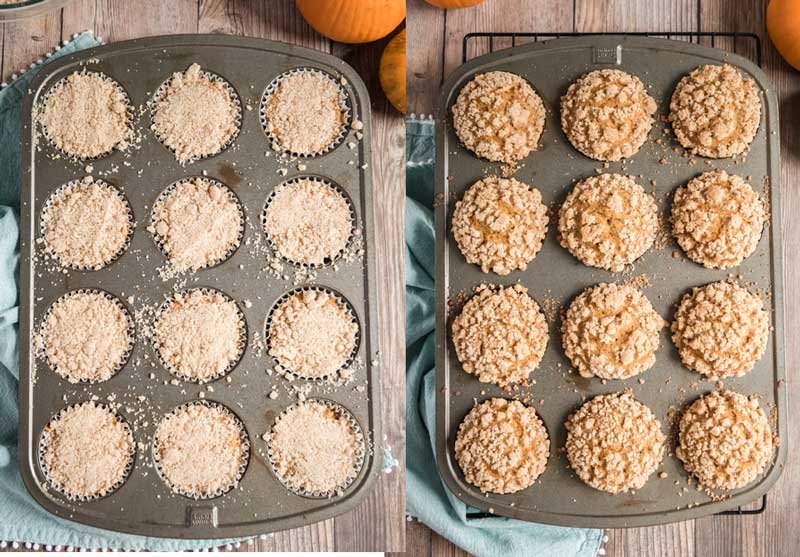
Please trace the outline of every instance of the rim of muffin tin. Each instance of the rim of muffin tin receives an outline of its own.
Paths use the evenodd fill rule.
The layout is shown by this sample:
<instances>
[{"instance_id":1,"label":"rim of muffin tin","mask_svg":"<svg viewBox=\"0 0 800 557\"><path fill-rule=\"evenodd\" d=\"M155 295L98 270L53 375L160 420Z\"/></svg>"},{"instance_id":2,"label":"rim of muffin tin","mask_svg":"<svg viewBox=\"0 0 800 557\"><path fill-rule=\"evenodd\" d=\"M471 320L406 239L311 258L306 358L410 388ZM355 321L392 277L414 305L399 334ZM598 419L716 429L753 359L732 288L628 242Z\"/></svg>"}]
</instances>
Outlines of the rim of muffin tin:
<instances>
[{"instance_id":1,"label":"rim of muffin tin","mask_svg":"<svg viewBox=\"0 0 800 557\"><path fill-rule=\"evenodd\" d=\"M77 70L66 75L54 83L48 90L43 97L38 112L40 117L53 92L58 86L63 84L71 75L84 73L89 74L96 74L103 80L111 84L123 95L126 105L126 123L127 133L126 138L130 144L134 141L134 107L130 96L118 80L99 70L90 70L84 67L82 70ZM70 160L77 161L97 161L110 155L115 151L124 151L115 145L110 150L94 156L89 157L68 153L58 146L44 123L39 118L39 124L43 134L47 139L52 148L65 157Z\"/></svg>"},{"instance_id":2,"label":"rim of muffin tin","mask_svg":"<svg viewBox=\"0 0 800 557\"><path fill-rule=\"evenodd\" d=\"M310 67L298 67L283 72L277 76L268 84L263 93L259 105L259 117L262 129L270 143L270 147L276 152L294 157L305 158L313 158L327 154L342 144L353 121L353 112L351 106L350 96L341 81L326 71ZM341 101L339 107L344 117L339 134L328 146L321 150L310 153L304 153L293 151L283 147L279 139L272 133L266 111L266 106L270 99L277 89L278 85L286 78L303 73L315 74L333 83L339 92Z\"/></svg>"},{"instance_id":3,"label":"rim of muffin tin","mask_svg":"<svg viewBox=\"0 0 800 557\"><path fill-rule=\"evenodd\" d=\"M356 211L353 203L346 191L337 183L325 177L313 175L300 175L282 182L271 191L260 214L261 229L272 251L289 264L299 267L310 269L319 269L333 265L341 259L347 250L353 243L357 226ZM267 214L271 204L278 190L284 187L296 184L304 181L316 182L326 186L340 195L347 204L350 218L350 231L344 247L331 257L326 257L322 263L310 263L298 261L288 257L281 253L271 236L266 229Z\"/></svg>"},{"instance_id":4,"label":"rim of muffin tin","mask_svg":"<svg viewBox=\"0 0 800 557\"><path fill-rule=\"evenodd\" d=\"M217 401L202 399L197 399L179 405L161 416L153 436L151 446L151 453L153 464L160 478L172 492L194 500L204 500L216 498L226 494L238 487L245 473L251 459L251 442L243 421L238 415L227 406ZM200 405L210 408L217 408L233 420L239 429L239 436L244 452L244 456L235 480L229 485L207 494L190 492L173 484L168 478L161 466L160 459L158 455L158 431L167 418L194 405Z\"/></svg>"},{"instance_id":5,"label":"rim of muffin tin","mask_svg":"<svg viewBox=\"0 0 800 557\"><path fill-rule=\"evenodd\" d=\"M178 185L198 179L205 180L222 189L230 201L236 205L240 219L239 227L236 241L224 255L211 263L195 269L189 268L180 271L196 271L213 268L223 263L232 257L242 244L245 231L246 218L243 204L233 190L220 180L207 176L197 175L179 179L171 183L159 193L151 208L148 224L153 241L166 260L168 264L173 265L163 239L156 231L157 220L156 211L169 197L176 190Z\"/></svg>"},{"instance_id":6,"label":"rim of muffin tin","mask_svg":"<svg viewBox=\"0 0 800 557\"><path fill-rule=\"evenodd\" d=\"M241 132L243 120L243 112L241 98L236 90L227 79L216 73L206 69L200 69L200 76L221 85L229 94L231 99L236 107L235 131L222 147L218 151L190 158L184 161L180 161L175 150L167 145L164 137L159 134L155 125L155 119L158 103L176 76L172 75L162 82L148 102L150 115L151 130L161 145L171 153L180 164L184 165L207 159L225 152L236 140ZM185 69L177 73L185 73Z\"/></svg>"},{"instance_id":7,"label":"rim of muffin tin","mask_svg":"<svg viewBox=\"0 0 800 557\"><path fill-rule=\"evenodd\" d=\"M321 384L330 382L343 370L353 365L361 344L361 325L352 304L339 292L327 286L314 285L296 287L282 294L273 304L268 312L264 327L267 353L274 364L298 379ZM318 376L310 376L302 374L283 364L275 357L271 355L271 338L270 334L274 312L291 297L297 294L309 291L324 293L336 300L349 316L351 320L357 327L352 351L341 365L334 371Z\"/></svg>"},{"instance_id":8,"label":"rim of muffin tin","mask_svg":"<svg viewBox=\"0 0 800 557\"><path fill-rule=\"evenodd\" d=\"M83 180L79 178L67 182L51 193L47 198L42 208L39 223L39 232L47 255L54 259L60 267L78 271L96 271L101 270L111 265L126 253L130 246L136 225L134 215L131 204L120 188L100 178L93 177L93 183L98 183L103 187L112 191L122 202L125 207L129 226L128 234L122 246L110 259L96 266L75 265L66 263L50 249L45 238L45 223L48 212L57 197L83 184Z\"/></svg>"},{"instance_id":9,"label":"rim of muffin tin","mask_svg":"<svg viewBox=\"0 0 800 557\"><path fill-rule=\"evenodd\" d=\"M243 311L237 302L230 296L221 290L211 287L189 287L176 291L163 301L156 311L155 317L153 321L153 331L152 340L156 355L160 364L172 375L181 380L198 384L204 384L216 381L230 374L241 361L247 348L248 334L248 325ZM205 294L221 294L225 300L234 304L242 326L239 335L239 352L236 358L230 362L223 371L206 378L191 377L181 373L165 360L162 355L156 333L159 321L162 315L174 301L176 297L180 295L184 297L195 291L199 291Z\"/></svg>"},{"instance_id":10,"label":"rim of muffin tin","mask_svg":"<svg viewBox=\"0 0 800 557\"><path fill-rule=\"evenodd\" d=\"M128 479L135 465L136 457L136 441L130 426L123 416L109 405L98 401L87 400L65 406L50 418L40 433L37 448L37 457L39 465L48 486L66 498L71 501L87 502L96 501L114 494ZM129 434L131 442L131 449L126 467L121 478L105 491L88 496L77 495L69 493L63 486L52 479L44 459L45 450L47 445L45 441L45 431L52 424L61 419L65 413L78 407L90 403L92 403L113 415Z\"/></svg>"},{"instance_id":11,"label":"rim of muffin tin","mask_svg":"<svg viewBox=\"0 0 800 557\"><path fill-rule=\"evenodd\" d=\"M81 288L67 292L59 297L49 305L42 318L39 328L39 334L42 340L42 344L46 347L46 343L44 340L44 326L48 319L54 307L69 298L79 294L99 294L109 301L113 302L123 313L126 319L128 326L128 344L124 354L118 363L114 368L111 375L108 379L101 380L81 379L77 381L70 381L67 375L63 375L58 371L58 367L50 359L45 348L44 353L44 357L52 371L57 374L60 378L73 384L97 384L102 383L111 379L119 373L125 366L129 360L135 345L135 324L132 316L130 312L123 302L116 296L105 290L98 288Z\"/></svg>"},{"instance_id":12,"label":"rim of muffin tin","mask_svg":"<svg viewBox=\"0 0 800 557\"><path fill-rule=\"evenodd\" d=\"M269 439L267 443L267 454L273 475L285 489L299 496L312 499L324 499L342 496L346 490L350 488L358 477L362 470L366 459L367 445L367 439L362 428L352 412L341 404L331 400L319 398L310 398L304 401L297 402L285 408L278 414L269 430ZM272 446L272 437L275 427L290 410L300 406L313 403L317 403L326 406L336 413L337 417L344 417L356 435L359 445L354 468L344 484L334 489L322 492L311 492L294 486L284 477L278 473Z\"/></svg>"}]
</instances>

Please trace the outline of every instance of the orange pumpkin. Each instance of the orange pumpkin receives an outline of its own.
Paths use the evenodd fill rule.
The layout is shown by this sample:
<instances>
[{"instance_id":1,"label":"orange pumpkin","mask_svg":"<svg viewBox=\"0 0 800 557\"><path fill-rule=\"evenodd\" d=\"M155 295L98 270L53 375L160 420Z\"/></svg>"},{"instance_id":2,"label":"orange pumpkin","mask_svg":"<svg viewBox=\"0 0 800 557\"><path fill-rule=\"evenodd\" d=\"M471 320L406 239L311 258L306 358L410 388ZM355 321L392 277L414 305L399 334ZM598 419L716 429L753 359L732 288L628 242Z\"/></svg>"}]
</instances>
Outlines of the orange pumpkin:
<instances>
[{"instance_id":1,"label":"orange pumpkin","mask_svg":"<svg viewBox=\"0 0 800 557\"><path fill-rule=\"evenodd\" d=\"M474 6L484 1L485 0L425 0L430 4L443 8L447 9L464 8Z\"/></svg>"},{"instance_id":2,"label":"orange pumpkin","mask_svg":"<svg viewBox=\"0 0 800 557\"><path fill-rule=\"evenodd\" d=\"M767 29L771 39L776 48L786 61L796 69L800 70L800 0L771 0L767 9Z\"/></svg>"},{"instance_id":3,"label":"orange pumpkin","mask_svg":"<svg viewBox=\"0 0 800 557\"><path fill-rule=\"evenodd\" d=\"M345 43L363 43L375 41L386 36L402 22L406 14L405 0L296 0L296 4L304 19L319 33L333 40Z\"/></svg>"},{"instance_id":4,"label":"orange pumpkin","mask_svg":"<svg viewBox=\"0 0 800 557\"><path fill-rule=\"evenodd\" d=\"M402 29L386 46L382 54L380 61L379 77L381 86L387 98L396 109L404 115L406 111L406 30Z\"/></svg>"}]
</instances>

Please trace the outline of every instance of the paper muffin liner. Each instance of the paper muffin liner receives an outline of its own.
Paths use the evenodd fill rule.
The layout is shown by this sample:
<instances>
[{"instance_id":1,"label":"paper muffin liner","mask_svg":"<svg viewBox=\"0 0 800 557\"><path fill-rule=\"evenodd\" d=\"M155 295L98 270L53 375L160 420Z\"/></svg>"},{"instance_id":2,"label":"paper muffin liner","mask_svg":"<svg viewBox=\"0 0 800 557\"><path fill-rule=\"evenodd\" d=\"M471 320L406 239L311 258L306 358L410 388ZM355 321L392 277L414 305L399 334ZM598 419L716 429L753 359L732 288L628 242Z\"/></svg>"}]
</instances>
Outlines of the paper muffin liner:
<instances>
[{"instance_id":1,"label":"paper muffin liner","mask_svg":"<svg viewBox=\"0 0 800 557\"><path fill-rule=\"evenodd\" d=\"M211 499L222 496L237 487L244 475L249 463L251 452L251 443L244 422L228 407L218 402L202 399L204 400L196 400L181 404L162 417L157 427L151 444L153 462L159 476L172 492L194 500L200 500ZM220 410L234 422L239 429L240 439L244 452L244 457L234 481L227 486L219 488L214 492L206 494L191 492L173 484L168 478L161 465L159 454L158 430L168 417L175 415L193 405L199 405Z\"/></svg>"},{"instance_id":2,"label":"paper muffin liner","mask_svg":"<svg viewBox=\"0 0 800 557\"><path fill-rule=\"evenodd\" d=\"M71 297L80 294L100 294L106 299L114 303L123 313L126 319L128 326L128 344L125 353L113 370L112 374L107 380L94 380L82 379L77 381L78 384L96 384L104 382L114 377L127 364L135 344L135 327L133 317L125 304L112 294L104 290L96 288L84 288L71 291L61 296L50 305L44 314L39 327L39 336L42 340L42 344L46 345L44 338L44 327L54 307ZM49 366L55 373L67 381L69 376L61 373L56 365L47 355L45 349L44 356Z\"/></svg>"},{"instance_id":3,"label":"paper muffin liner","mask_svg":"<svg viewBox=\"0 0 800 557\"><path fill-rule=\"evenodd\" d=\"M301 286L288 291L275 301L267 316L265 327L265 339L268 355L271 350L271 329L273 316L276 310L291 297L302 292L312 291L324 293L334 298L345 311L357 328L355 336L353 349L341 366L334 371L320 376L310 376L302 374L284 364L277 358L269 355L273 362L299 379L320 384L331 381L342 370L352 365L360 347L361 335L361 327L352 305L344 296L329 287L319 286Z\"/></svg>"},{"instance_id":4,"label":"paper muffin liner","mask_svg":"<svg viewBox=\"0 0 800 557\"><path fill-rule=\"evenodd\" d=\"M279 146L279 152L295 157L311 158L323 155L330 152L342 143L348 132L352 121L352 112L350 98L348 93L340 81L327 72L312 67L299 67L284 72L275 77L268 85L263 93L259 107L259 115L263 130L269 141L271 146ZM304 153L292 151L283 147L279 139L272 133L271 128L266 112L267 104L281 82L288 77L304 73L315 74L329 81L335 85L340 94L341 101L339 107L344 117L340 131L336 138L327 146L323 149L312 153Z\"/></svg>"},{"instance_id":5,"label":"paper muffin liner","mask_svg":"<svg viewBox=\"0 0 800 557\"><path fill-rule=\"evenodd\" d=\"M93 401L83 401L65 407L52 417L40 434L38 446L38 460L40 468L46 479L48 486L70 500L84 502L95 501L110 495L117 491L127 480L134 467L136 456L136 448L134 436L128 423L120 414L105 404ZM91 402L114 416L129 434L131 445L128 462L121 478L105 491L89 496L77 495L69 492L60 484L51 478L44 458L45 450L47 446L45 432L49 426L71 411Z\"/></svg>"},{"instance_id":6,"label":"paper muffin liner","mask_svg":"<svg viewBox=\"0 0 800 557\"><path fill-rule=\"evenodd\" d=\"M267 445L267 453L273 474L288 491L306 498L323 499L339 496L352 485L362 471L366 455L366 442L363 430L353 414L346 408L340 404L330 400L318 398L311 398L304 401L298 402L284 409L276 418L270 430ZM285 478L279 474L272 447L272 437L275 427L292 408L315 403L329 407L339 417L345 418L356 435L359 444L354 469L343 484L334 489L320 492L311 492L294 486Z\"/></svg>"},{"instance_id":7,"label":"paper muffin liner","mask_svg":"<svg viewBox=\"0 0 800 557\"><path fill-rule=\"evenodd\" d=\"M94 70L86 70L86 74L96 74L103 80L113 85L124 96L126 107L126 118L128 131L127 138L129 142L133 142L134 138L134 130L133 126L134 116L133 104L129 95L119 82L113 78L102 72ZM88 157L80 156L69 153L58 147L55 141L48 131L46 126L39 120L40 128L50 144L55 150L67 159L87 162L99 160L108 156L115 150L119 150L116 146L109 150L96 156ZM65 82L68 77L74 73L80 73L85 70L80 70L71 73L54 83L43 97L36 110L37 118L41 115L52 93L57 87Z\"/></svg>"},{"instance_id":8,"label":"paper muffin liner","mask_svg":"<svg viewBox=\"0 0 800 557\"><path fill-rule=\"evenodd\" d=\"M129 249L135 228L135 220L131 205L127 198L119 188L99 178L93 178L93 182L113 192L122 202L126 209L129 231L124 243L116 253L108 260L97 266L89 266L68 264L59 258L49 247L45 239L45 227L48 211L56 199L79 186L84 182L80 179L73 180L61 186L49 195L42 208L39 223L39 234L46 252L49 256L56 260L60 267L80 271L97 271L109 266L122 256Z\"/></svg>"},{"instance_id":9,"label":"paper muffin liner","mask_svg":"<svg viewBox=\"0 0 800 557\"><path fill-rule=\"evenodd\" d=\"M161 205L174 193L178 185L198 179L205 180L222 189L229 200L236 205L240 219L240 223L236 241L225 254L211 263L201 267L195 270L207 269L212 268L228 260L238 249L242 243L245 231L245 225L246 219L243 205L239 198L229 187L219 180L208 176L190 176L192 177L183 178L174 182L165 188L158 196L152 206L148 223L148 229L152 231L151 234L156 245L170 264L171 262L170 254L167 252L164 240L156 231L157 218L156 214Z\"/></svg>"},{"instance_id":10,"label":"paper muffin liner","mask_svg":"<svg viewBox=\"0 0 800 557\"><path fill-rule=\"evenodd\" d=\"M272 251L291 265L312 269L318 269L332 265L341 258L353 241L356 227L356 213L352 200L342 187L327 178L310 175L301 175L282 182L271 191L261 212L260 219L262 230ZM324 185L339 194L345 201L348 207L350 219L350 232L344 247L332 257L325 259L323 263L309 263L297 261L282 254L266 229L267 213L278 189L305 181L317 182Z\"/></svg>"},{"instance_id":11,"label":"paper muffin liner","mask_svg":"<svg viewBox=\"0 0 800 557\"><path fill-rule=\"evenodd\" d=\"M243 114L241 100L239 95L235 88L224 78L218 74L201 68L200 75L205 78L221 85L228 92L236 108L235 131L224 145L218 151L189 159L185 161L181 161L182 164L188 164L209 158L217 155L227 150L234 142L241 131ZM164 137L157 132L155 125L155 118L157 111L157 104L168 88L174 77L170 75L157 89L148 103L150 108L150 114L151 128L158 141L175 156L176 160L178 160L177 154L174 149L167 145Z\"/></svg>"},{"instance_id":12,"label":"paper muffin liner","mask_svg":"<svg viewBox=\"0 0 800 557\"><path fill-rule=\"evenodd\" d=\"M247 345L248 333L248 328L244 313L234 299L220 290L208 287L195 287L181 290L175 293L162 303L157 310L153 324L153 343L158 360L166 370L179 379L198 384L203 384L215 381L229 374L236 367L243 357ZM185 296L195 291L199 291L205 294L220 294L228 301L233 303L236 308L242 326L239 332L239 352L237 357L228 364L225 369L214 375L204 378L191 377L182 373L164 359L161 353L156 331L163 312L167 310L174 301L177 296Z\"/></svg>"}]
</instances>

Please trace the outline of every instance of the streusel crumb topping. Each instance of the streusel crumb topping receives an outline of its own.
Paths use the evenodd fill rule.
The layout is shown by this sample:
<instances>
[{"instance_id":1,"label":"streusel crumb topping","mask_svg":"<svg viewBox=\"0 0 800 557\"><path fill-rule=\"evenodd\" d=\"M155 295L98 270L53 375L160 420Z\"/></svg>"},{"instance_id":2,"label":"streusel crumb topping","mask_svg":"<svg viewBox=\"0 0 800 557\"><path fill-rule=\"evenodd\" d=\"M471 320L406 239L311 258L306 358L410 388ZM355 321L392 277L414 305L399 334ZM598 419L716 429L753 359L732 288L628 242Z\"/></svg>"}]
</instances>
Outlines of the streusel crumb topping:
<instances>
[{"instance_id":1,"label":"streusel crumb topping","mask_svg":"<svg viewBox=\"0 0 800 557\"><path fill-rule=\"evenodd\" d=\"M633 156L646 140L652 126L657 103L648 94L640 79L620 70L604 69L587 73L569 86L567 93L561 98L561 125L567 137L575 148L590 158L606 161L616 161Z\"/></svg>"},{"instance_id":2,"label":"streusel crumb topping","mask_svg":"<svg viewBox=\"0 0 800 557\"><path fill-rule=\"evenodd\" d=\"M513 163L525 157L536 148L544 127L545 111L543 101L526 80L509 72L495 71L477 75L462 88L452 109L455 132L465 147L486 160Z\"/></svg>"},{"instance_id":3,"label":"streusel crumb topping","mask_svg":"<svg viewBox=\"0 0 800 557\"><path fill-rule=\"evenodd\" d=\"M689 368L706 376L707 380L716 380L720 378L743 375L750 371L763 354L769 337L769 316L762 303L760 297L735 284L728 282L717 282L700 287L696 287L681 300L671 327L673 340L685 365Z\"/></svg>"},{"instance_id":4,"label":"streusel crumb topping","mask_svg":"<svg viewBox=\"0 0 800 557\"><path fill-rule=\"evenodd\" d=\"M566 420L565 425L567 431L566 450L569 463L580 479L590 486L613 494L641 488L661 462L664 451L665 436L662 432L660 423L647 407L634 399L630 391L597 396L585 403Z\"/></svg>"},{"instance_id":5,"label":"streusel crumb topping","mask_svg":"<svg viewBox=\"0 0 800 557\"><path fill-rule=\"evenodd\" d=\"M500 275L506 275L515 270L525 270L541 248L546 235L548 222L547 209L538 190L516 180L491 176L475 182L465 193L462 200L457 202L452 221L452 231L458 246L468 262L479 264L484 272L492 271Z\"/></svg>"},{"instance_id":6,"label":"streusel crumb topping","mask_svg":"<svg viewBox=\"0 0 800 557\"><path fill-rule=\"evenodd\" d=\"M743 153L749 146L755 136L760 122L761 104L757 86L753 79L744 77L734 66L726 64L700 66L681 79L671 98L669 118L676 137L682 146L702 156L714 158L732 157Z\"/></svg>"},{"instance_id":7,"label":"streusel crumb topping","mask_svg":"<svg viewBox=\"0 0 800 557\"><path fill-rule=\"evenodd\" d=\"M558 224L561 244L586 265L619 272L644 254L653 244L657 229L657 209L655 201L633 178L617 174L603 174L586 178L577 184L568 195L560 210Z\"/></svg>"},{"instance_id":8,"label":"streusel crumb topping","mask_svg":"<svg viewBox=\"0 0 800 557\"><path fill-rule=\"evenodd\" d=\"M525 381L540 363L548 343L548 328L545 317L537 303L527 293L527 288L518 285L502 288L481 285L474 296L465 304L462 311L454 320L452 326L452 336L457 356L465 372L478 376L480 382L492 382L503 387Z\"/></svg>"},{"instance_id":9,"label":"streusel crumb topping","mask_svg":"<svg viewBox=\"0 0 800 557\"><path fill-rule=\"evenodd\" d=\"M467 482L479 488L482 492L501 493L513 493L531 486L544 471L549 456L550 444L548 433L534 409L519 402L498 398L493 398L477 405L470 411L459 426L455 446L456 459Z\"/></svg>"},{"instance_id":10,"label":"streusel crumb topping","mask_svg":"<svg viewBox=\"0 0 800 557\"><path fill-rule=\"evenodd\" d=\"M691 259L709 268L730 268L738 265L755 250L760 239L767 216L766 206L762 199L742 177L727 174L723 169L703 173L676 190L671 215L672 232L681 247Z\"/></svg>"},{"instance_id":11,"label":"streusel crumb topping","mask_svg":"<svg viewBox=\"0 0 800 557\"><path fill-rule=\"evenodd\" d=\"M639 289L629 285L603 283L584 290L569 306L562 324L562 335L564 351L583 377L596 376L605 379L628 379L652 367L655 362L655 354L659 346L659 332L667 324L655 311L649 301Z\"/></svg>"},{"instance_id":12,"label":"streusel crumb topping","mask_svg":"<svg viewBox=\"0 0 800 557\"><path fill-rule=\"evenodd\" d=\"M679 443L675 454L684 464L685 469L696 477L705 488L728 490L741 488L753 481L765 468L771 459L774 442L767 416L755 396L748 397L732 391L714 391L698 399L690 405L681 418L679 425Z\"/></svg>"}]
</instances>

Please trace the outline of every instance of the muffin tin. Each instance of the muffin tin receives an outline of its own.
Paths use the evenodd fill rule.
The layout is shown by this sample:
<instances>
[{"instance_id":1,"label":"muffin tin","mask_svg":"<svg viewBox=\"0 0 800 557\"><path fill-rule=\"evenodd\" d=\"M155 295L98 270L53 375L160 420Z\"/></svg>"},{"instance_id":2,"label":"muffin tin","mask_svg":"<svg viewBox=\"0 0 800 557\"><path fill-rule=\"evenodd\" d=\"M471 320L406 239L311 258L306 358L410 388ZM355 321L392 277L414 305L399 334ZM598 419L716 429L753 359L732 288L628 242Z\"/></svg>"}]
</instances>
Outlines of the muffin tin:
<instances>
[{"instance_id":1,"label":"muffin tin","mask_svg":"<svg viewBox=\"0 0 800 557\"><path fill-rule=\"evenodd\" d=\"M49 63L31 84L25 107L21 228L20 353L20 469L28 490L45 509L63 518L111 530L151 536L187 538L216 538L244 536L306 525L351 510L366 496L379 473L382 455L374 447L381 439L375 283L373 219L371 191L370 102L364 83L350 66L334 57L308 49L264 40L216 35L189 35L138 39L79 52ZM327 399L351 412L363 432L368 446L360 472L343 494L328 498L303 497L286 489L272 471L263 434L270 430L278 414L304 396ZM131 427L138 446L134 467L123 485L112 494L89 502L69 501L48 484L38 460L39 438L49 419L63 408L93 398L114 406ZM205 400L226 406L244 423L251 447L250 459L239 486L218 497L197 501L172 492L153 466L152 438L160 419L179 405ZM70 385L34 354L33 338L50 304L65 293L80 289L103 289L119 298L134 318L137 334L132 352L126 365L107 382ZM268 316L277 300L296 287L328 288L346 300L359 324L359 343L349 384L286 380L273 370L275 363L267 352L265 336ZM297 267L284 261L281 275L270 268L279 257L271 252L259 217L274 187L300 176L329 180L340 188L351 202L364 255L296 273ZM149 330L160 304L176 291L198 287L218 289L235 300L246 319L248 336L245 352L227 376L202 385L174 377L159 360ZM224 183L241 202L247 222L242 243L226 260L210 268L175 276L162 272L167 260L147 228L152 208L162 191L179 179L201 175ZM131 204L136 226L127 251L99 271L64 270L43 256L39 227L42 210L50 194L68 182L91 173L117 187ZM57 80L82 68L107 74L120 82L136 107L133 124L139 136L135 146L93 161L73 161L59 154L36 125L33 110ZM242 126L236 138L224 152L182 166L154 134L147 105L163 81L194 63L227 79L242 101ZM296 158L274 152L259 120L259 106L263 93L275 77L299 67L329 73L347 94L352 118L364 123L359 133L349 127L340 144L322 156Z\"/></svg>"},{"instance_id":2,"label":"muffin tin","mask_svg":"<svg viewBox=\"0 0 800 557\"><path fill-rule=\"evenodd\" d=\"M758 66L741 56L687 42L636 36L611 35L564 38L505 49L474 59L457 69L444 84L437 115L436 196L437 269L436 370L436 449L438 466L446 486L472 509L525 520L572 527L634 527L692 519L749 503L764 495L780 476L786 458L787 412L784 360L783 300L780 213L778 103L773 89ZM677 417L688 403L718 387L682 365L667 328L662 330L654 367L633 378L619 381L582 378L573 370L561 347L560 314L583 289L601 282L632 280L644 274L651 283L643 291L661 316L671 322L677 302L690 288L729 278L733 273L760 295L770 315L772 329L765 354L747 376L724 379L724 388L758 396L780 441L770 465L755 482L716 502L695 489L674 452L676 429L667 416L671 408ZM646 191L655 192L662 221L667 223L672 191L693 177L716 167L745 177L770 205L770 218L755 253L734 270L709 270L689 260L670 236L668 224L662 231L663 238L625 272L613 273L585 266L558 244L554 215L576 181L603 171L633 175ZM543 248L524 272L516 271L506 276L482 272L478 266L467 264L451 235L450 223L455 204L467 188L486 174L500 174L502 166L477 158L460 144L453 130L451 108L462 86L478 73L497 70L510 71L528 80L546 103L547 115L539 150L522 160L513 177L539 189L550 211L551 223ZM646 144L630 160L605 164L583 156L570 145L560 128L559 101L572 81L593 69L618 68L638 76L658 105L657 115L667 115L670 96L681 77L699 65L731 63L757 82L762 104L761 125L747 155L736 159L708 159L688 156L672 137L661 133L669 125L657 118ZM640 491L615 496L589 488L570 469L562 450L567 436L563 424L568 415L592 396L627 389L654 412L668 437L667 450L659 467ZM462 371L451 340L451 324L463 301L479 283L524 284L546 313L551 334L541 365L530 375L531 385L509 393ZM494 397L527 398L544 422L551 438L551 454L545 471L533 486L512 495L485 494L466 482L455 460L454 444L458 426L475 403Z\"/></svg>"}]
</instances>

